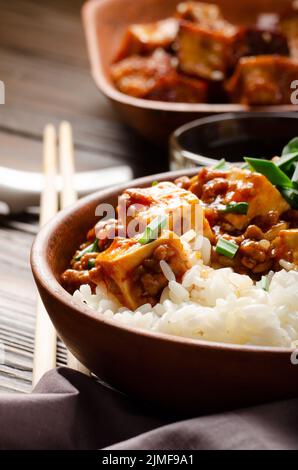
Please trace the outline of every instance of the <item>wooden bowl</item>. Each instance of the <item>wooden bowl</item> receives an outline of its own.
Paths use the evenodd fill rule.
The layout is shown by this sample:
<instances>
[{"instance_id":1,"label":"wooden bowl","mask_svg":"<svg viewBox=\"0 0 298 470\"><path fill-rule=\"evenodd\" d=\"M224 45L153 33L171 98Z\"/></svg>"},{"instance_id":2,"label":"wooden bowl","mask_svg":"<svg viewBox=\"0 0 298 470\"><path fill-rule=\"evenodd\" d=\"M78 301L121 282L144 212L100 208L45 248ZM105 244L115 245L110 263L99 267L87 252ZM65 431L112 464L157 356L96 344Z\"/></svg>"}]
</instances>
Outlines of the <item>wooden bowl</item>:
<instances>
[{"instance_id":1,"label":"wooden bowl","mask_svg":"<svg viewBox=\"0 0 298 470\"><path fill-rule=\"evenodd\" d=\"M251 107L234 104L190 104L143 100L126 95L117 90L111 81L109 68L118 49L124 32L131 23L143 23L165 18L174 14L175 6L182 1L180 0L91 0L83 6L83 20L93 77L99 89L113 104L122 119L144 136L158 143L166 143L170 133L183 124L197 118L217 113L250 111ZM293 0L243 0L239 1L231 0L211 0L220 6L227 19L237 24L253 24L258 14L262 12L282 12ZM290 105L254 107L253 111L298 111L298 106Z\"/></svg>"},{"instance_id":2,"label":"wooden bowl","mask_svg":"<svg viewBox=\"0 0 298 470\"><path fill-rule=\"evenodd\" d=\"M89 307L75 303L72 296L65 291L59 283L59 277L67 266L78 245L84 240L86 232L96 222L95 209L100 202L116 204L117 197L127 186L99 192L81 200L72 207L60 213L46 226L42 229L33 246L31 261L33 273L42 299L59 335L73 354L88 368L109 384L133 397L158 406L164 410L185 415L231 408L297 396L298 378L298 366L292 365L290 358L292 349L283 348L243 346L206 342L133 329L116 324L112 319L96 317ZM171 180L183 174L194 175L196 170L189 170L152 176L131 182L129 186L146 186L157 180Z\"/></svg>"}]
</instances>

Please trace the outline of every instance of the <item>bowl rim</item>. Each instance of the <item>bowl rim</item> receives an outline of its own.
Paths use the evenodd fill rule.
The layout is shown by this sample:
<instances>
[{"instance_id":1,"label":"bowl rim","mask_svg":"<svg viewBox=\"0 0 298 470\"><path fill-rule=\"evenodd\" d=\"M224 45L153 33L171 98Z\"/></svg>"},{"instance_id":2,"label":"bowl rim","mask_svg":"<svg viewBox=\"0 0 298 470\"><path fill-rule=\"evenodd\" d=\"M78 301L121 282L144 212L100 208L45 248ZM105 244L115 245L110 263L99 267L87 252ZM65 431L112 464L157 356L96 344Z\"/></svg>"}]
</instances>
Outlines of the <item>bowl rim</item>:
<instances>
[{"instance_id":1,"label":"bowl rim","mask_svg":"<svg viewBox=\"0 0 298 470\"><path fill-rule=\"evenodd\" d=\"M270 118L282 119L283 118L298 119L298 113L290 112L253 112L233 113L218 114L196 119L181 126L171 133L169 140L170 148L170 152L178 152L183 157L200 165L210 165L218 163L218 159L198 154L186 149L180 144L179 140L183 133L190 131L207 124L237 119L238 120Z\"/></svg>"},{"instance_id":2,"label":"bowl rim","mask_svg":"<svg viewBox=\"0 0 298 470\"><path fill-rule=\"evenodd\" d=\"M79 200L79 201L67 208L61 211L42 228L36 237L31 248L30 261L31 267L36 284L46 290L50 297L72 310L73 318L74 322L80 317L84 316L98 325L105 324L109 325L111 328L154 341L165 341L174 345L198 349L209 349L220 351L233 351L241 353L268 354L288 355L297 349L289 347L280 347L249 345L243 345L199 340L185 337L181 337L163 333L144 330L118 323L109 318L96 316L91 307L79 304L61 285L56 278L48 263L45 249L54 233L63 225L67 226L66 221L74 216L79 210L83 210L86 206L100 200L104 201L106 198L117 195L129 187L145 185L157 180L162 180L173 179L180 176L187 175L191 176L196 173L196 169L190 170L182 170L156 174L133 180L129 183L96 192Z\"/></svg>"},{"instance_id":3,"label":"bowl rim","mask_svg":"<svg viewBox=\"0 0 298 470\"><path fill-rule=\"evenodd\" d=\"M98 44L96 31L97 25L95 21L95 12L100 9L105 5L113 2L115 0L89 0L83 4L81 11L89 58L91 65L91 72L94 80L98 88L105 96L113 101L127 106L154 111L164 111L176 113L210 113L239 112L239 113L252 111L253 112L291 112L298 111L298 105L289 104L285 105L265 106L258 106L252 107L248 105L240 104L232 104L184 103L171 103L163 101L159 101L147 100L130 96L123 93L116 89L114 85L107 79L101 60L102 56L101 49Z\"/></svg>"}]
</instances>

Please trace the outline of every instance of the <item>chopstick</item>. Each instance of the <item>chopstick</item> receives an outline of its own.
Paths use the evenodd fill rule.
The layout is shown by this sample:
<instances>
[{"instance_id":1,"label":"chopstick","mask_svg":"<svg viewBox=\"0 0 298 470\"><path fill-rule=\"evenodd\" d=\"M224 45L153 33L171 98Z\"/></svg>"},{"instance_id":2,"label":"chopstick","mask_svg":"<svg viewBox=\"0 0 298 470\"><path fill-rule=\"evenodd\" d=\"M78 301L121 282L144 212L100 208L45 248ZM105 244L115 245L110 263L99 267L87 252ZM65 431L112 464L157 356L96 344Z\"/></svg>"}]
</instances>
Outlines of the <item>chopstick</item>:
<instances>
[{"instance_id":1,"label":"chopstick","mask_svg":"<svg viewBox=\"0 0 298 470\"><path fill-rule=\"evenodd\" d=\"M63 209L77 201L77 195L74 186L74 148L72 130L70 123L64 121L60 124L59 133L59 158L60 172L62 179L62 188L60 196L60 203L61 209ZM74 357L70 351L67 351L67 364L69 367L89 375L89 371Z\"/></svg>"},{"instance_id":2,"label":"chopstick","mask_svg":"<svg viewBox=\"0 0 298 470\"><path fill-rule=\"evenodd\" d=\"M57 341L56 332L46 311L39 295L38 296L37 303L35 341L33 368L33 386L35 386L45 372L56 367L56 351ZM56 189L57 161L56 132L54 126L50 124L45 127L43 141L43 156L44 178L44 187L41 199L40 226L42 226L50 220L58 211L58 197Z\"/></svg>"},{"instance_id":3,"label":"chopstick","mask_svg":"<svg viewBox=\"0 0 298 470\"><path fill-rule=\"evenodd\" d=\"M40 215L40 228L58 213L58 193L56 188L57 178L57 137L55 128L52 124L48 124L44 129L43 146L44 186L41 198ZM33 386L35 386L43 375L48 371L56 367L56 359L57 337L54 327L47 313L39 295L38 296L37 303L36 318L35 341L33 367ZM67 122L62 122L59 129L59 168L62 180L62 188L60 196L60 202L61 210L72 204L77 200L77 195L75 191L73 182L75 170L74 165L74 149L71 125ZM72 368L86 374L90 374L88 370L72 355L70 351L67 351L67 365Z\"/></svg>"}]
</instances>

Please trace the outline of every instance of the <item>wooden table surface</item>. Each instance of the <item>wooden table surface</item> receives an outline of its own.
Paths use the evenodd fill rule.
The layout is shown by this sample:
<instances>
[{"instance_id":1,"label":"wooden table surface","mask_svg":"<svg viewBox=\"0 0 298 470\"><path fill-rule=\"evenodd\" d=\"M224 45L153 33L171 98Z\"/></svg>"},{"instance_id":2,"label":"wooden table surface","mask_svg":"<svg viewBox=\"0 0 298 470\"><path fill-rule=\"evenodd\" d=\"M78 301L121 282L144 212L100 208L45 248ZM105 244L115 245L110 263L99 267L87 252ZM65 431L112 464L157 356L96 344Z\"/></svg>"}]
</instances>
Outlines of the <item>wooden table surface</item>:
<instances>
[{"instance_id":1,"label":"wooden table surface","mask_svg":"<svg viewBox=\"0 0 298 470\"><path fill-rule=\"evenodd\" d=\"M78 170L103 168L125 163L132 167L135 177L168 169L166 151L158 149L144 141L119 121L108 102L101 96L91 78L80 16L82 0L0 0L0 78L6 85L6 104L0 106L0 165L27 170L41 170L42 134L45 124L49 122L56 124L65 119L73 123L76 153L76 166ZM31 388L35 317L36 290L30 270L29 259L30 248L36 232L38 219L37 215L20 214L19 216L0 217L0 392L29 392ZM66 357L63 345L59 343L57 356L58 364L65 364Z\"/></svg>"}]
</instances>

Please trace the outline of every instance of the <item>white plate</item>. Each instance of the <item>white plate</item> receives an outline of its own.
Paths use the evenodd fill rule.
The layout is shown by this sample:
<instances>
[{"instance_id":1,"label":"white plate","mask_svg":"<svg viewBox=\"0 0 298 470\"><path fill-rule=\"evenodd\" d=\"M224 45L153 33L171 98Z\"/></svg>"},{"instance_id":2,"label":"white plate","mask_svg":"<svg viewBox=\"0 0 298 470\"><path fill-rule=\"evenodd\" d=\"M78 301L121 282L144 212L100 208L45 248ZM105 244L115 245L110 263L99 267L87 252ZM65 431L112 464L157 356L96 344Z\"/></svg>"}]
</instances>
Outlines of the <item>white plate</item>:
<instances>
[{"instance_id":1,"label":"white plate","mask_svg":"<svg viewBox=\"0 0 298 470\"><path fill-rule=\"evenodd\" d=\"M0 213L18 213L24 211L27 207L39 205L40 196L43 186L43 177L42 173L24 171L0 166ZM77 173L74 178L75 189L79 197L86 195L100 189L118 184L125 183L133 178L132 170L129 166L123 165L99 170ZM61 190L61 179L58 175L57 180L57 189Z\"/></svg>"}]
</instances>

